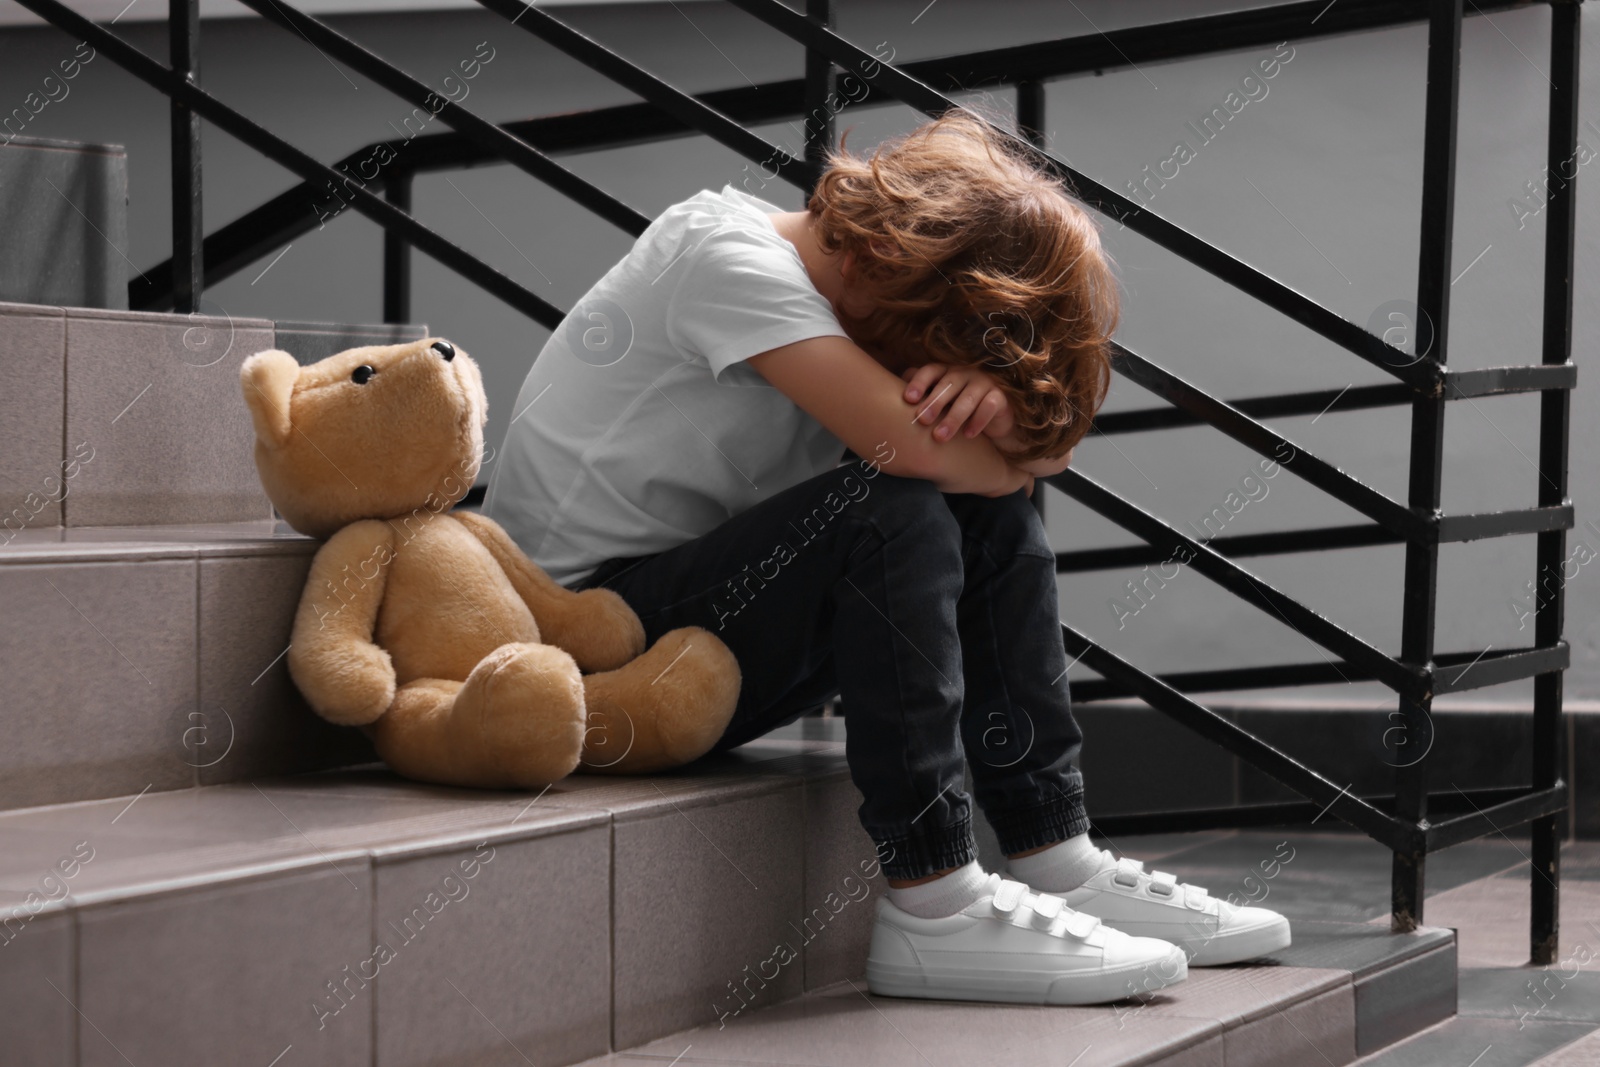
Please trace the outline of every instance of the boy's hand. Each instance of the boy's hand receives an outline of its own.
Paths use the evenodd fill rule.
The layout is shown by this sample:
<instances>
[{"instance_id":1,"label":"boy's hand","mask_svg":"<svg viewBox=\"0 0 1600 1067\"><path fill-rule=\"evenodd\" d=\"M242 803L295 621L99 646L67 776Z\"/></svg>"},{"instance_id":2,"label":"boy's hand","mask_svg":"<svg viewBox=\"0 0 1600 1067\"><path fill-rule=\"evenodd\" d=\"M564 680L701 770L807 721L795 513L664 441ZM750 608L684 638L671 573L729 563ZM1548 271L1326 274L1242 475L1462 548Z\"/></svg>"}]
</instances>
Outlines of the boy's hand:
<instances>
[{"instance_id":1,"label":"boy's hand","mask_svg":"<svg viewBox=\"0 0 1600 1067\"><path fill-rule=\"evenodd\" d=\"M1007 485L987 495L1005 495L1024 487L1031 498L1034 478L1057 475L1072 462L1073 449L1059 457L1019 462L1013 456L1025 447L1013 434L1015 424L1007 396L990 375L974 368L932 363L910 368L901 373L907 384L902 397L910 404L920 404L914 422L934 426L933 436L936 441L949 441L958 431L970 438L984 433L999 451L1011 462L1013 474Z\"/></svg>"},{"instance_id":2,"label":"boy's hand","mask_svg":"<svg viewBox=\"0 0 1600 1067\"><path fill-rule=\"evenodd\" d=\"M914 422L934 426L933 436L936 441L949 441L958 431L970 438L982 433L994 438L1008 438L1013 427L1013 417L1007 396L991 376L976 368L930 363L920 367L909 368L901 375L908 382L903 396L908 403L919 405Z\"/></svg>"}]
</instances>

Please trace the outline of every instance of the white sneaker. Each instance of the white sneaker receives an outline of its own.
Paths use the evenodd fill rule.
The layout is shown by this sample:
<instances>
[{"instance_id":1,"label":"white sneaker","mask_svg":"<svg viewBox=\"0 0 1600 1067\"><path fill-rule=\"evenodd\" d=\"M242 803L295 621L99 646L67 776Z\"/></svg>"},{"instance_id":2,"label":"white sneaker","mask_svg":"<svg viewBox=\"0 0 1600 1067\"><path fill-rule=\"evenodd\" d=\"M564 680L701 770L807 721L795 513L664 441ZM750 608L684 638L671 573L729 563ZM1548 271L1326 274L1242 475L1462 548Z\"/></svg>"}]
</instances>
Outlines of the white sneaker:
<instances>
[{"instance_id":1,"label":"white sneaker","mask_svg":"<svg viewBox=\"0 0 1600 1067\"><path fill-rule=\"evenodd\" d=\"M1218 965L1254 959L1291 945L1290 923L1284 916L1265 908L1238 906L1210 897L1204 888L1176 882L1175 876L1164 872L1146 872L1141 862L1124 857L1113 862L1107 853L1107 865L1077 889L1059 895L1070 907L1092 915L1135 937L1160 938L1180 947L1194 966Z\"/></svg>"},{"instance_id":2,"label":"white sneaker","mask_svg":"<svg viewBox=\"0 0 1600 1067\"><path fill-rule=\"evenodd\" d=\"M867 984L872 993L890 996L1057 1005L1097 1004L1139 995L1183 981L1188 972L1183 951L1168 942L1129 935L1102 925L1098 919L1065 906L1060 897L1033 893L1024 884L993 875L978 900L954 916L938 919L917 918L880 897L867 965Z\"/></svg>"}]
</instances>

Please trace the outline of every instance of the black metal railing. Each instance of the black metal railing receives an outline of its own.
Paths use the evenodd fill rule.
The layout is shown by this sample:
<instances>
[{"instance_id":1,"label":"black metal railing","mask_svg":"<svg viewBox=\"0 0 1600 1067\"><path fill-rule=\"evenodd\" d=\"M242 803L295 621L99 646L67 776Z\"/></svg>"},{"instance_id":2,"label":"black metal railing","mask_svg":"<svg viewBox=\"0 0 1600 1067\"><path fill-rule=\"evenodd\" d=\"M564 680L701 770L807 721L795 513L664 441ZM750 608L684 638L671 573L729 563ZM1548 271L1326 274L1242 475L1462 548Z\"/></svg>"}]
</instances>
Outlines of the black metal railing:
<instances>
[{"instance_id":1,"label":"black metal railing","mask_svg":"<svg viewBox=\"0 0 1600 1067\"><path fill-rule=\"evenodd\" d=\"M807 0L804 15L775 0L729 1L806 47L804 78L696 95L685 94L522 0L477 0L486 8L636 93L645 103L495 125L447 99L326 25L275 0L242 1L454 129L407 140L404 161L369 179L351 182L347 168L379 146L369 146L329 167L205 93L197 84L198 0L171 0L171 68L162 65L54 0L18 1L170 97L173 123L174 256L129 286L133 307L193 311L203 290L322 221L311 206L331 196L384 227L385 318L403 322L409 311L410 248L419 249L551 329L563 312L410 216L410 188L415 173L509 161L631 234L644 229L646 217L555 162L556 154L702 133L802 189L813 183L841 108L896 101L935 116L955 106L948 93L998 85L1015 87L1020 143L1091 206L1391 375L1393 384L1222 401L1125 347L1114 352L1114 368L1168 405L1101 415L1094 428L1109 435L1207 423L1362 514L1371 522L1200 541L1073 469L1048 480L1052 486L1137 535L1146 545L1058 553L1058 571L1083 571L1182 558L1208 578L1329 650L1337 659L1152 675L1064 622L1066 650L1102 677L1073 686L1078 701L1136 696L1307 798L1301 802L1104 819L1126 829L1190 829L1292 822L1323 811L1369 834L1393 851L1392 927L1405 932L1422 922L1425 857L1442 848L1517 825L1532 824L1532 962L1552 963L1557 955L1559 860L1557 818L1568 802L1561 761L1562 682L1570 651L1563 638L1565 534L1575 522L1567 491L1575 212L1571 179L1549 183L1541 361L1461 372L1446 366L1463 0L1312 0L895 65L831 32L832 0ZM1051 155L1042 137L1047 78L1426 20L1429 30L1417 308L1434 330L1427 353L1414 357ZM1435 696L1533 677L1533 778L1528 788L1432 795L1426 759L1397 768L1393 795L1359 797L1194 699L1191 694L1343 681L1379 681L1394 691L1404 724L1422 734ZM1444 412L1452 399L1540 391L1539 503L1533 508L1463 515L1441 512ZM1523 533L1537 537L1535 644L1480 654L1435 649L1439 545ZM1406 546L1401 653L1393 657L1246 570L1238 558L1384 544ZM1395 500L1285 439L1261 419L1323 411L1337 398L1342 409L1411 406L1408 499ZM204 118L300 176L302 183L201 239L199 118ZM1547 167L1564 176L1577 149L1578 0L1546 0L1552 11ZM749 132L750 125L804 114L805 152L797 157ZM1474 13L1532 6L1533 0L1470 4ZM859 96L835 91L846 77L866 88Z\"/></svg>"}]
</instances>

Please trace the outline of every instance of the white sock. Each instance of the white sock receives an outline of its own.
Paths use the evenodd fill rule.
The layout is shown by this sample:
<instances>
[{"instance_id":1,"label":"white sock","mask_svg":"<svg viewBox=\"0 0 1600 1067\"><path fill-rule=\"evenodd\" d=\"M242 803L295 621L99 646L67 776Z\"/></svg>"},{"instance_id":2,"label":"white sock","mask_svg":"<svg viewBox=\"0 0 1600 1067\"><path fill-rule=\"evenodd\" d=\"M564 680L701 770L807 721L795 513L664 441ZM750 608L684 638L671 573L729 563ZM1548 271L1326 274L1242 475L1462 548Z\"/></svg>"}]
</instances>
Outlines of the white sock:
<instances>
[{"instance_id":1,"label":"white sock","mask_svg":"<svg viewBox=\"0 0 1600 1067\"><path fill-rule=\"evenodd\" d=\"M1010 859L1008 863L1009 875L1035 889L1050 893L1067 892L1082 885L1109 861L1110 854L1092 845L1089 840L1088 833L1084 833L1057 843L1031 855Z\"/></svg>"},{"instance_id":2,"label":"white sock","mask_svg":"<svg viewBox=\"0 0 1600 1067\"><path fill-rule=\"evenodd\" d=\"M900 909L920 918L930 919L945 918L956 914L977 900L991 877L973 860L964 866L926 883L905 888L889 887L888 894L890 902Z\"/></svg>"}]
</instances>

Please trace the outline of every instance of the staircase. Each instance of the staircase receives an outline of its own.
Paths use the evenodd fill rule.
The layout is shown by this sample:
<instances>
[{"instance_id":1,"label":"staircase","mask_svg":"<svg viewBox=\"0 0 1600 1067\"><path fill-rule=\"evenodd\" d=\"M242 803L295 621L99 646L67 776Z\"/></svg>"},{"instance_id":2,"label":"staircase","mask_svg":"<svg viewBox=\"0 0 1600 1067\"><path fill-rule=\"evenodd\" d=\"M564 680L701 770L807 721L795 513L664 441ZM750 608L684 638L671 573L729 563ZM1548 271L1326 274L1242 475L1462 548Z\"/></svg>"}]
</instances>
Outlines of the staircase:
<instances>
[{"instance_id":1,"label":"staircase","mask_svg":"<svg viewBox=\"0 0 1600 1067\"><path fill-rule=\"evenodd\" d=\"M0 363L12 383L0 428L7 524L0 545L0 601L10 609L0 661L12 726L0 757L0 1060L7 1064L566 1064L633 1048L640 1058L741 1060L786 1033L845 1058L876 1046L860 1027L885 1017L907 1033L1000 1032L1022 1009L869 1000L860 981L879 876L843 756L843 719L804 719L775 735L677 773L639 780L577 776L537 795L438 788L405 781L377 766L361 733L326 725L297 697L284 663L293 612L316 544L275 521L253 470L251 428L236 382L241 359L274 346L310 361L351 345L423 336L423 327L355 327L18 304L0 304ZM1202 972L1170 997L1049 1015L1061 1039L1095 1045L1082 1063L1304 1062L1287 1037L1301 1030L1335 1064L1416 1031L1454 1010L1453 935L1437 929L1397 938L1369 924L1301 925L1295 947L1271 965ZM1022 1045L1009 1062L1036 1062Z\"/></svg>"},{"instance_id":2,"label":"staircase","mask_svg":"<svg viewBox=\"0 0 1600 1067\"><path fill-rule=\"evenodd\" d=\"M718 1062L775 1062L762 1049L807 1050L806 1062L1064 1063L1088 1046L1083 1063L1316 1063L1307 1042L1332 1064L1343 1064L1452 1015L1456 998L1455 941L1448 929L1394 936L1372 923L1297 921L1295 947L1256 966L1200 970L1170 993L1105 1008L1045 1009L868 999L861 977L875 894L881 890L870 843L853 819L860 797L848 779L836 720L811 720L678 773L647 779L573 778L537 795L420 786L368 766L42 806L0 814L0 949L0 1043L8 1064L375 1064L568 1064L596 1056L607 1062ZM1148 859L1193 842L1140 842ZM974 1044L995 1045L995 1059L975 1059Z\"/></svg>"}]
</instances>

